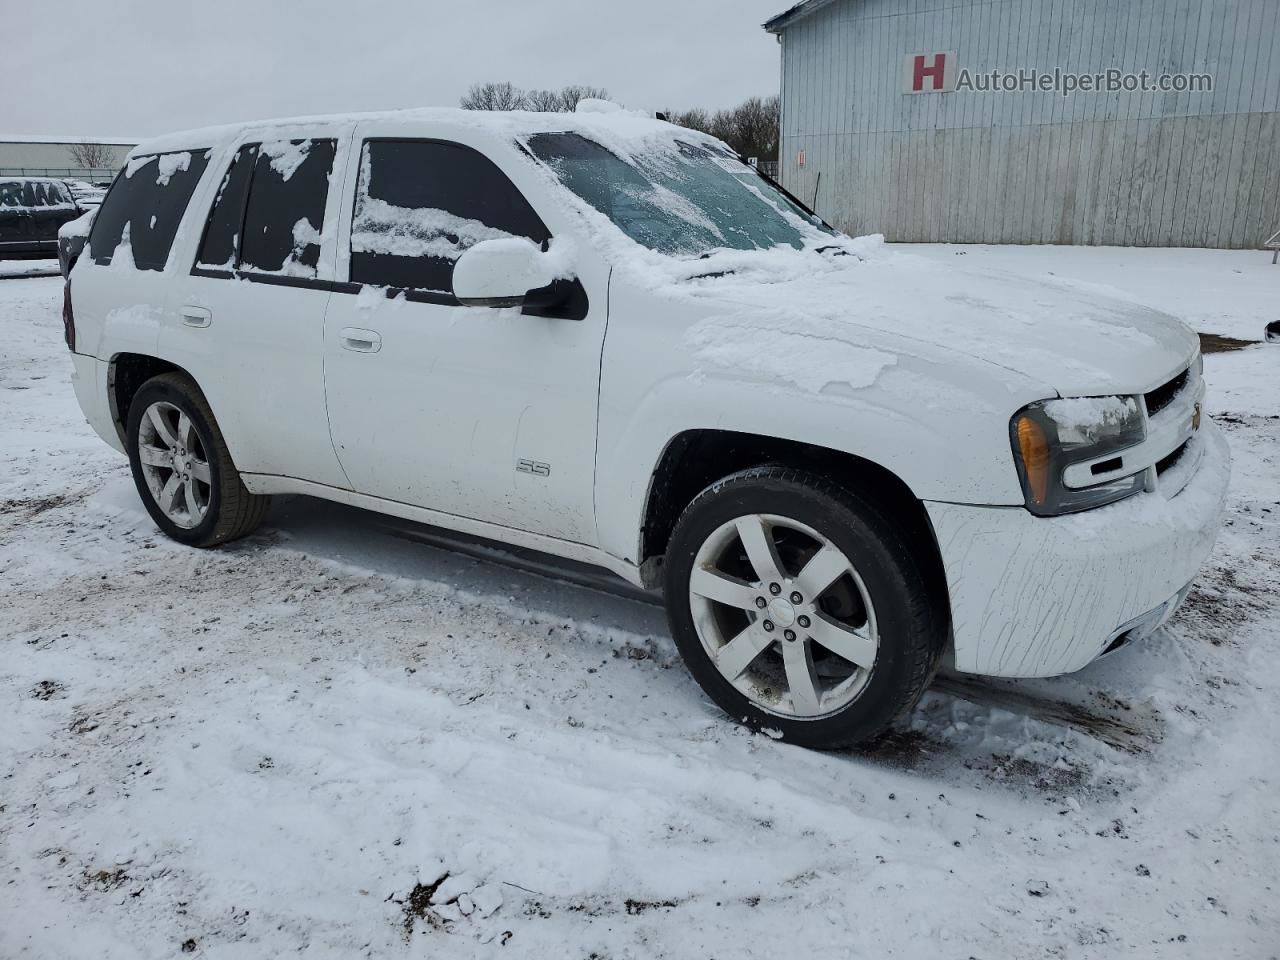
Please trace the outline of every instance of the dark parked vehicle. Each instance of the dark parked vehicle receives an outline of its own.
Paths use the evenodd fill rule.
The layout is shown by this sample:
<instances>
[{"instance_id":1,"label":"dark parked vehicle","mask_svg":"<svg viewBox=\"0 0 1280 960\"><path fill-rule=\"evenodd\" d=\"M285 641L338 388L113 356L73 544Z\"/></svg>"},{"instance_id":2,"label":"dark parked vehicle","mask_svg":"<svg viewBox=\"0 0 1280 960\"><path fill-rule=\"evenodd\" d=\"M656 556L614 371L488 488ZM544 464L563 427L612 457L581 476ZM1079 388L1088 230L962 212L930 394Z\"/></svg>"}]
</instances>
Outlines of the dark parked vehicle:
<instances>
[{"instance_id":1,"label":"dark parked vehicle","mask_svg":"<svg viewBox=\"0 0 1280 960\"><path fill-rule=\"evenodd\" d=\"M57 255L58 231L63 224L79 217L85 209L77 203L65 182L48 178L0 178L0 259L52 258Z\"/></svg>"}]
</instances>

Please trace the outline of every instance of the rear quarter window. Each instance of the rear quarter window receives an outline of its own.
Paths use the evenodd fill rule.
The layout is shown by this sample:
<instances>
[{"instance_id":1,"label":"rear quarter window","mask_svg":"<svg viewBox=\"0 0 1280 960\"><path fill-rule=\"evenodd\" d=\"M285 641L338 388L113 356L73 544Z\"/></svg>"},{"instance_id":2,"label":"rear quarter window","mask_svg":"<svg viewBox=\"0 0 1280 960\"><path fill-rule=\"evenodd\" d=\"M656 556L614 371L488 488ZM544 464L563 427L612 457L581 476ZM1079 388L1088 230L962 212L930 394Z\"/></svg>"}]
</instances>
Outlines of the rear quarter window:
<instances>
[{"instance_id":1,"label":"rear quarter window","mask_svg":"<svg viewBox=\"0 0 1280 960\"><path fill-rule=\"evenodd\" d=\"M179 226L194 191L208 163L210 154L206 148L140 156L130 159L110 189L97 214L89 240L89 255L96 264L106 265L124 256L136 269L163 270Z\"/></svg>"}]
</instances>

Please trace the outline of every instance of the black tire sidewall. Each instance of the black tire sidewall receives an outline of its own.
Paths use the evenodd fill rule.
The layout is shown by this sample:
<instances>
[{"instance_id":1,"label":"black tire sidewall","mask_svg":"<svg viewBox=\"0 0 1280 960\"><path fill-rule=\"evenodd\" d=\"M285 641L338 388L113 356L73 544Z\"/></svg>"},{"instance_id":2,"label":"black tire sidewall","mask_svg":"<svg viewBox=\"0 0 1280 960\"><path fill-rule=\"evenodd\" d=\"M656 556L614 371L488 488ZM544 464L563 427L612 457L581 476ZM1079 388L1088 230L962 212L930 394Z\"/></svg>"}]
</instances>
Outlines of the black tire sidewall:
<instances>
[{"instance_id":1,"label":"black tire sidewall","mask_svg":"<svg viewBox=\"0 0 1280 960\"><path fill-rule=\"evenodd\" d=\"M222 492L224 480L213 427L200 408L199 404L193 402L190 389L167 378L158 378L143 384L130 404L127 431L127 451L136 488L143 503L153 520L168 537L185 544L204 545L211 541L218 526L223 502ZM189 418L200 440L210 467L210 490L209 507L201 523L191 528L180 527L167 517L155 501L142 472L139 455L139 433L144 412L157 401L170 402Z\"/></svg>"},{"instance_id":2,"label":"black tire sidewall","mask_svg":"<svg viewBox=\"0 0 1280 960\"><path fill-rule=\"evenodd\" d=\"M919 697L919 659L926 656L934 664L940 651L935 628L920 616L926 585L903 538L874 509L851 495L820 489L826 482L806 474L797 482L749 472L716 485L696 498L677 524L665 560L666 605L673 636L685 662L699 684L726 713L753 728L779 731L786 742L825 749L864 741L882 733L899 714ZM789 719L758 708L720 673L705 650L695 628L688 598L688 584L696 554L704 540L723 524L747 514L771 514L791 518L827 536L853 563L872 598L879 636L878 656L860 696L838 713L816 720Z\"/></svg>"}]
</instances>

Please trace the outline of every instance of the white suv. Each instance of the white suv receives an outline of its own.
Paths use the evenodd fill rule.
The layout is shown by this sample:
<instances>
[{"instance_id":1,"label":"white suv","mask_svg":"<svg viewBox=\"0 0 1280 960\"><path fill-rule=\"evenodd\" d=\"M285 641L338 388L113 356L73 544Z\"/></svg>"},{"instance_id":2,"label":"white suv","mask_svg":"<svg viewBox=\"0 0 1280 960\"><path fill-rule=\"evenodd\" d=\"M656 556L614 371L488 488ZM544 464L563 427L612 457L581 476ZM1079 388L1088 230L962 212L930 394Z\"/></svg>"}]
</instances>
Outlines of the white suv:
<instances>
[{"instance_id":1,"label":"white suv","mask_svg":"<svg viewBox=\"0 0 1280 960\"><path fill-rule=\"evenodd\" d=\"M1230 468L1224 440L1200 411L1203 392L1197 337L1176 320L1055 283L967 273L838 234L710 137L601 106L573 115L431 111L271 122L181 133L138 146L99 211L87 246L70 271L65 317L79 403L98 434L129 456L139 493L158 526L177 541L205 548L244 535L262 520L271 494L309 494L603 566L639 585L664 588L674 638L697 681L731 716L800 744L828 747L871 738L916 701L945 655L959 671L1013 678L1070 672L1165 621L1208 554L1219 525Z\"/></svg>"}]
</instances>

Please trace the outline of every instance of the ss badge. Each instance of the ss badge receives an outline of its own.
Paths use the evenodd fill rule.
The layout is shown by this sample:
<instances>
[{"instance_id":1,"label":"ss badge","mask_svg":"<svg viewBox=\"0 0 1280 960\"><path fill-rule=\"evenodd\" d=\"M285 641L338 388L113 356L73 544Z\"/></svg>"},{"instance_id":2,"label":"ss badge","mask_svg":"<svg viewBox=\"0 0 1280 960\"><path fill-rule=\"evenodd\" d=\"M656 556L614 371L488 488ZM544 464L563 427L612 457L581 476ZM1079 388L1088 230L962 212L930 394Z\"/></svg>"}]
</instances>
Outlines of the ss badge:
<instances>
[{"instance_id":1,"label":"ss badge","mask_svg":"<svg viewBox=\"0 0 1280 960\"><path fill-rule=\"evenodd\" d=\"M546 463L527 459L519 459L517 462L517 472L519 472L545 478L550 476L551 470L550 465Z\"/></svg>"}]
</instances>

